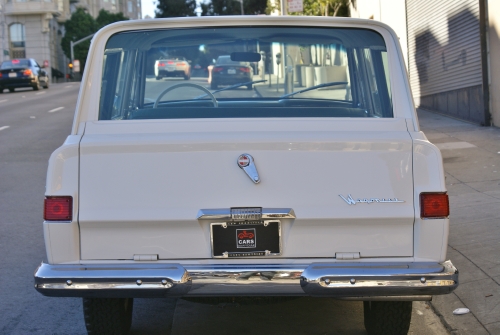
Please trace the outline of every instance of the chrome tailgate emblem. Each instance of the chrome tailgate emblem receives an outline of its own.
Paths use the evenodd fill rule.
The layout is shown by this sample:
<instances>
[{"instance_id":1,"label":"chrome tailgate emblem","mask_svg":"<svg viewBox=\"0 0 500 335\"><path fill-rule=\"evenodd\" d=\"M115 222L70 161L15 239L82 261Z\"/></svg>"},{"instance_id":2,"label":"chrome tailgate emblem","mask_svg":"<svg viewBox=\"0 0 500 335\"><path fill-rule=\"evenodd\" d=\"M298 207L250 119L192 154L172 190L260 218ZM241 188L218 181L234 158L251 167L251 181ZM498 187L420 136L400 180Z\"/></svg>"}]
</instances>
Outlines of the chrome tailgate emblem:
<instances>
[{"instance_id":1,"label":"chrome tailgate emblem","mask_svg":"<svg viewBox=\"0 0 500 335\"><path fill-rule=\"evenodd\" d=\"M245 172L252 181L256 184L260 183L260 178L259 176L252 156L248 154L243 154L238 157L237 164L241 169L245 171Z\"/></svg>"}]
</instances>

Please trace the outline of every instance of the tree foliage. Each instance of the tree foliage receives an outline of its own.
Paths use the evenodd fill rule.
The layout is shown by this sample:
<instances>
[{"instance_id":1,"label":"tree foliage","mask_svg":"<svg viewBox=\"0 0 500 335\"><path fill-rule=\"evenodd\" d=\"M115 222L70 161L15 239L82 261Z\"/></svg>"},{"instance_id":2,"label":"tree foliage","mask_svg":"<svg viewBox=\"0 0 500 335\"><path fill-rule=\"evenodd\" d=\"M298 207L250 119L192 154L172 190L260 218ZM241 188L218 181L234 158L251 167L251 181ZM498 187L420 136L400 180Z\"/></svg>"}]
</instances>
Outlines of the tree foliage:
<instances>
[{"instance_id":1,"label":"tree foliage","mask_svg":"<svg viewBox=\"0 0 500 335\"><path fill-rule=\"evenodd\" d=\"M64 23L65 29L65 36L62 38L61 45L65 54L69 59L71 56L71 52L70 41L76 41L95 33L104 26L111 23L124 20L129 20L121 13L114 14L105 10L101 10L96 20L82 8L77 8L75 12L72 14L71 18ZM74 58L80 60L82 68L82 70L86 62L87 56L91 41L90 39L79 44L74 47Z\"/></svg>"},{"instance_id":2,"label":"tree foliage","mask_svg":"<svg viewBox=\"0 0 500 335\"><path fill-rule=\"evenodd\" d=\"M239 0L212 0L201 3L201 15L204 16L232 15L241 15L241 4ZM266 14L267 0L243 0L243 11L245 15L251 15Z\"/></svg>"},{"instance_id":3,"label":"tree foliage","mask_svg":"<svg viewBox=\"0 0 500 335\"><path fill-rule=\"evenodd\" d=\"M71 51L70 42L79 40L96 32L97 30L97 24L93 17L82 8L79 8L72 14L71 18L64 23L65 29L65 36L62 38L61 45L65 54L69 59L71 56ZM81 62L82 66L85 64L90 44L90 39L79 44L74 47L74 57Z\"/></svg>"},{"instance_id":4,"label":"tree foliage","mask_svg":"<svg viewBox=\"0 0 500 335\"><path fill-rule=\"evenodd\" d=\"M155 12L155 18L179 17L196 16L196 6L197 8L196 0L158 0L157 6L157 10Z\"/></svg>"},{"instance_id":5,"label":"tree foliage","mask_svg":"<svg viewBox=\"0 0 500 335\"><path fill-rule=\"evenodd\" d=\"M96 21L98 28L99 29L103 27L112 23L122 21L128 20L130 19L126 17L120 12L116 13L112 13L103 9L101 9L96 19Z\"/></svg>"},{"instance_id":6,"label":"tree foliage","mask_svg":"<svg viewBox=\"0 0 500 335\"><path fill-rule=\"evenodd\" d=\"M290 15L295 15L318 16L341 16L345 17L349 16L349 10L350 0L303 0L303 13L290 13Z\"/></svg>"}]
</instances>

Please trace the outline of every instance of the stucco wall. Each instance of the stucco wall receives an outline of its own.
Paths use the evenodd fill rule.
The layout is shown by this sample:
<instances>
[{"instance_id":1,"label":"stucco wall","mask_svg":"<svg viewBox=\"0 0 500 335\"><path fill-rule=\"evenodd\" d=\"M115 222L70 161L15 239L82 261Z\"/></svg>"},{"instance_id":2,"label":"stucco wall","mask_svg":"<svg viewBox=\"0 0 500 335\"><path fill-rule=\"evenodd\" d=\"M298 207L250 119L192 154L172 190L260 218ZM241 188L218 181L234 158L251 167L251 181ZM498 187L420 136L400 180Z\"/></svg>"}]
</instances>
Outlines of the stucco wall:
<instances>
[{"instance_id":1,"label":"stucco wall","mask_svg":"<svg viewBox=\"0 0 500 335\"><path fill-rule=\"evenodd\" d=\"M50 39L48 27L48 22L46 19L46 14L35 14L31 15L10 15L5 18L9 27L12 23L20 23L25 25L25 54L26 58L32 58L36 60L40 66L43 66L44 60L51 60L50 47L49 41ZM46 70L51 76L50 66Z\"/></svg>"}]
</instances>

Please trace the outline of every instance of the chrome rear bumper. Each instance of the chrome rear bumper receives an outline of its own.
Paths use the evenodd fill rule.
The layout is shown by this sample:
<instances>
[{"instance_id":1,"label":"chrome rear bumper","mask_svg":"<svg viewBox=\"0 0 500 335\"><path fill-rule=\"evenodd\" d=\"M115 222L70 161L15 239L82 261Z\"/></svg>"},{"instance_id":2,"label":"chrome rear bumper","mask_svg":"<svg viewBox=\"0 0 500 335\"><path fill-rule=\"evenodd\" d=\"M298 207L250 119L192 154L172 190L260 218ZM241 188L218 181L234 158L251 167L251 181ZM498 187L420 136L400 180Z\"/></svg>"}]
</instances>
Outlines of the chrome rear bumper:
<instances>
[{"instance_id":1,"label":"chrome rear bumper","mask_svg":"<svg viewBox=\"0 0 500 335\"><path fill-rule=\"evenodd\" d=\"M429 300L431 295L448 294L458 286L458 271L449 260L441 264L435 263L319 263L296 265L188 265L156 263L112 265L51 265L42 263L35 273L35 289L44 295L68 297L150 297L213 296L322 296L345 299L366 300Z\"/></svg>"}]
</instances>

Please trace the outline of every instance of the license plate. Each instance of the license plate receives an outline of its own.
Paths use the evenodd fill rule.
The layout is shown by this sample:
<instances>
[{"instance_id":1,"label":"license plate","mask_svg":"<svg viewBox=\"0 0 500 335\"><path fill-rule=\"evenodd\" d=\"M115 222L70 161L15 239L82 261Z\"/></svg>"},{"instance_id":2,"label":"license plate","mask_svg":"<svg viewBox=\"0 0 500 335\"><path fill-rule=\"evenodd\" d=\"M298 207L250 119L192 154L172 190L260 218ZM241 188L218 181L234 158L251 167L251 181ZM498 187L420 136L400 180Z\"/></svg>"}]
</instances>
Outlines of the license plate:
<instances>
[{"instance_id":1,"label":"license plate","mask_svg":"<svg viewBox=\"0 0 500 335\"><path fill-rule=\"evenodd\" d=\"M15 72L11 72L10 74L9 72L9 77L12 78L13 78L17 77L17 73Z\"/></svg>"},{"instance_id":2,"label":"license plate","mask_svg":"<svg viewBox=\"0 0 500 335\"><path fill-rule=\"evenodd\" d=\"M229 74L236 74L236 70L234 69L228 69L227 72Z\"/></svg>"},{"instance_id":3,"label":"license plate","mask_svg":"<svg viewBox=\"0 0 500 335\"><path fill-rule=\"evenodd\" d=\"M166 70L172 72L170 71L175 71L176 67L175 69L175 66L168 66L166 69Z\"/></svg>"},{"instance_id":4,"label":"license plate","mask_svg":"<svg viewBox=\"0 0 500 335\"><path fill-rule=\"evenodd\" d=\"M275 220L266 220L264 221L251 221L233 222L211 223L211 230L212 257L218 258L255 257L260 257L281 255L281 226L279 221Z\"/></svg>"}]
</instances>

